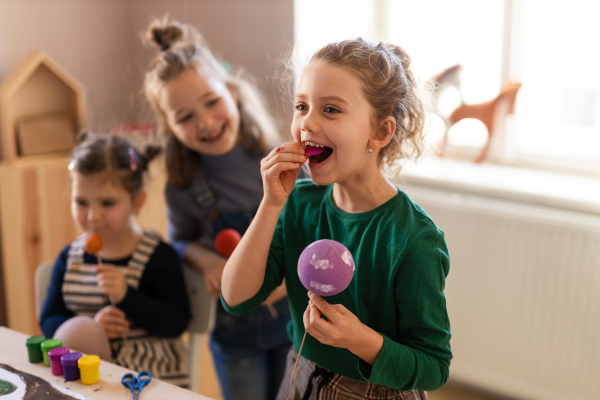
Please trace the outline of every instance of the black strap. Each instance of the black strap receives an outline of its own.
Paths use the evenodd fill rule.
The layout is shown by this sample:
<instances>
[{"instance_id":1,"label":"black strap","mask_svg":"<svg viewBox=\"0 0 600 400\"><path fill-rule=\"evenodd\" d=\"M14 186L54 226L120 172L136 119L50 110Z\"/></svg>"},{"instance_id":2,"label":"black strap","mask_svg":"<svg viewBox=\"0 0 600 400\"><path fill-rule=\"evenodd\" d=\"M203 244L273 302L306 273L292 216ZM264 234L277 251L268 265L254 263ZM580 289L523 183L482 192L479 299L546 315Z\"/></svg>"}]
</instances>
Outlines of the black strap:
<instances>
[{"instance_id":1,"label":"black strap","mask_svg":"<svg viewBox=\"0 0 600 400\"><path fill-rule=\"evenodd\" d=\"M316 399L321 391L322 387L328 384L335 374L328 370L318 366L315 366L315 370L314 370L309 377L306 390L301 400L308 400L312 392L313 385L313 381L319 379L317 386Z\"/></svg>"},{"instance_id":2,"label":"black strap","mask_svg":"<svg viewBox=\"0 0 600 400\"><path fill-rule=\"evenodd\" d=\"M197 205L209 211L210 215L213 220L218 218L218 212L216 209L216 197L213 192L204 176L201 171L197 171L196 175L192 183L192 188L194 199Z\"/></svg>"}]
</instances>

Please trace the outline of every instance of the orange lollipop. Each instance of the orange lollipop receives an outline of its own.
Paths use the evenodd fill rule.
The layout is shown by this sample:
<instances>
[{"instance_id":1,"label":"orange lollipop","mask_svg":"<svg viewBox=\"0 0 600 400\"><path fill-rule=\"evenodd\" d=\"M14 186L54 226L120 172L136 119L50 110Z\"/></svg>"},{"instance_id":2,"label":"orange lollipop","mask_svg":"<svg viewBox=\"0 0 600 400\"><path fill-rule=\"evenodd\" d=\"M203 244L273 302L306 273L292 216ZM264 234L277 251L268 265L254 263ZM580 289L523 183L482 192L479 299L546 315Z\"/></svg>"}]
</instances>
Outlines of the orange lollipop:
<instances>
[{"instance_id":1,"label":"orange lollipop","mask_svg":"<svg viewBox=\"0 0 600 400\"><path fill-rule=\"evenodd\" d=\"M86 239L84 246L85 251L90 254L96 254L99 263L101 264L101 261L99 256L98 253L102 248L103 244L102 240L99 236L92 234L90 234Z\"/></svg>"}]
</instances>

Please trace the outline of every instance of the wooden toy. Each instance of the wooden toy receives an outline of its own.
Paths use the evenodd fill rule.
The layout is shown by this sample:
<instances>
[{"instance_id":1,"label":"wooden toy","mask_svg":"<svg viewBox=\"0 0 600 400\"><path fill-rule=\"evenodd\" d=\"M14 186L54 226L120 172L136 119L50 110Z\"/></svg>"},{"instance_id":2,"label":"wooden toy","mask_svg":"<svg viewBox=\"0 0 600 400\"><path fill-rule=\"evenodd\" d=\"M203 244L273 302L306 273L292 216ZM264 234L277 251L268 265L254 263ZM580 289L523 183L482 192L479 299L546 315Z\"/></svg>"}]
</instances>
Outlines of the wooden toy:
<instances>
[{"instance_id":1,"label":"wooden toy","mask_svg":"<svg viewBox=\"0 0 600 400\"><path fill-rule=\"evenodd\" d=\"M496 124L508 115L514 113L515 103L517 94L522 85L520 82L512 81L505 81L503 84L499 94L493 99L486 102L475 104L462 104L455 109L448 117L450 127L465 118L472 118L481 121L487 129L487 138L486 143L474 161L477 163L483 162L487 156L490 148L492 138L496 133Z\"/></svg>"}]
</instances>

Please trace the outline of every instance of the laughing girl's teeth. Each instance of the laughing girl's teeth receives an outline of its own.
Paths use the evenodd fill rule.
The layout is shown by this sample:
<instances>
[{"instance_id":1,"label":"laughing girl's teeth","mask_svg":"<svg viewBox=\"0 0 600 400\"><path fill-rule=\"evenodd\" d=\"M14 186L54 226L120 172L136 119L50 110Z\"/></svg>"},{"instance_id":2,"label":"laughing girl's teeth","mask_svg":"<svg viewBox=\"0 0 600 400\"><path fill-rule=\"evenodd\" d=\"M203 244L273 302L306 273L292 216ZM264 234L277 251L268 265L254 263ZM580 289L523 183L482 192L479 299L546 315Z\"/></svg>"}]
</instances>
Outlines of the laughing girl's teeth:
<instances>
[{"instance_id":1,"label":"laughing girl's teeth","mask_svg":"<svg viewBox=\"0 0 600 400\"><path fill-rule=\"evenodd\" d=\"M306 141L302 143L306 146L318 147L322 147L321 148L325 146L318 144L311 141Z\"/></svg>"}]
</instances>

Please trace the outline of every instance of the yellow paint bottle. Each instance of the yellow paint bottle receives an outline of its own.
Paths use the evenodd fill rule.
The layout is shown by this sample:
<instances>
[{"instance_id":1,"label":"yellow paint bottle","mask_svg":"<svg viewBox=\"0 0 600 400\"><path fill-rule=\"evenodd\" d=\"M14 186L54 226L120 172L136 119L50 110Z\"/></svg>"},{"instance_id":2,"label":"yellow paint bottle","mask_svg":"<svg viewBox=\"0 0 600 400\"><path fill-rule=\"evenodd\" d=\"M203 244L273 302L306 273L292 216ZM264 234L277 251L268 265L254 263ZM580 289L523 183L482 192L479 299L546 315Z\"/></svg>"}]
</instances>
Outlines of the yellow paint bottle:
<instances>
[{"instance_id":1,"label":"yellow paint bottle","mask_svg":"<svg viewBox=\"0 0 600 400\"><path fill-rule=\"evenodd\" d=\"M79 371L80 369L81 383L89 385L94 384L99 381L99 372L100 358L96 355L89 355L79 358L78 363Z\"/></svg>"}]
</instances>

